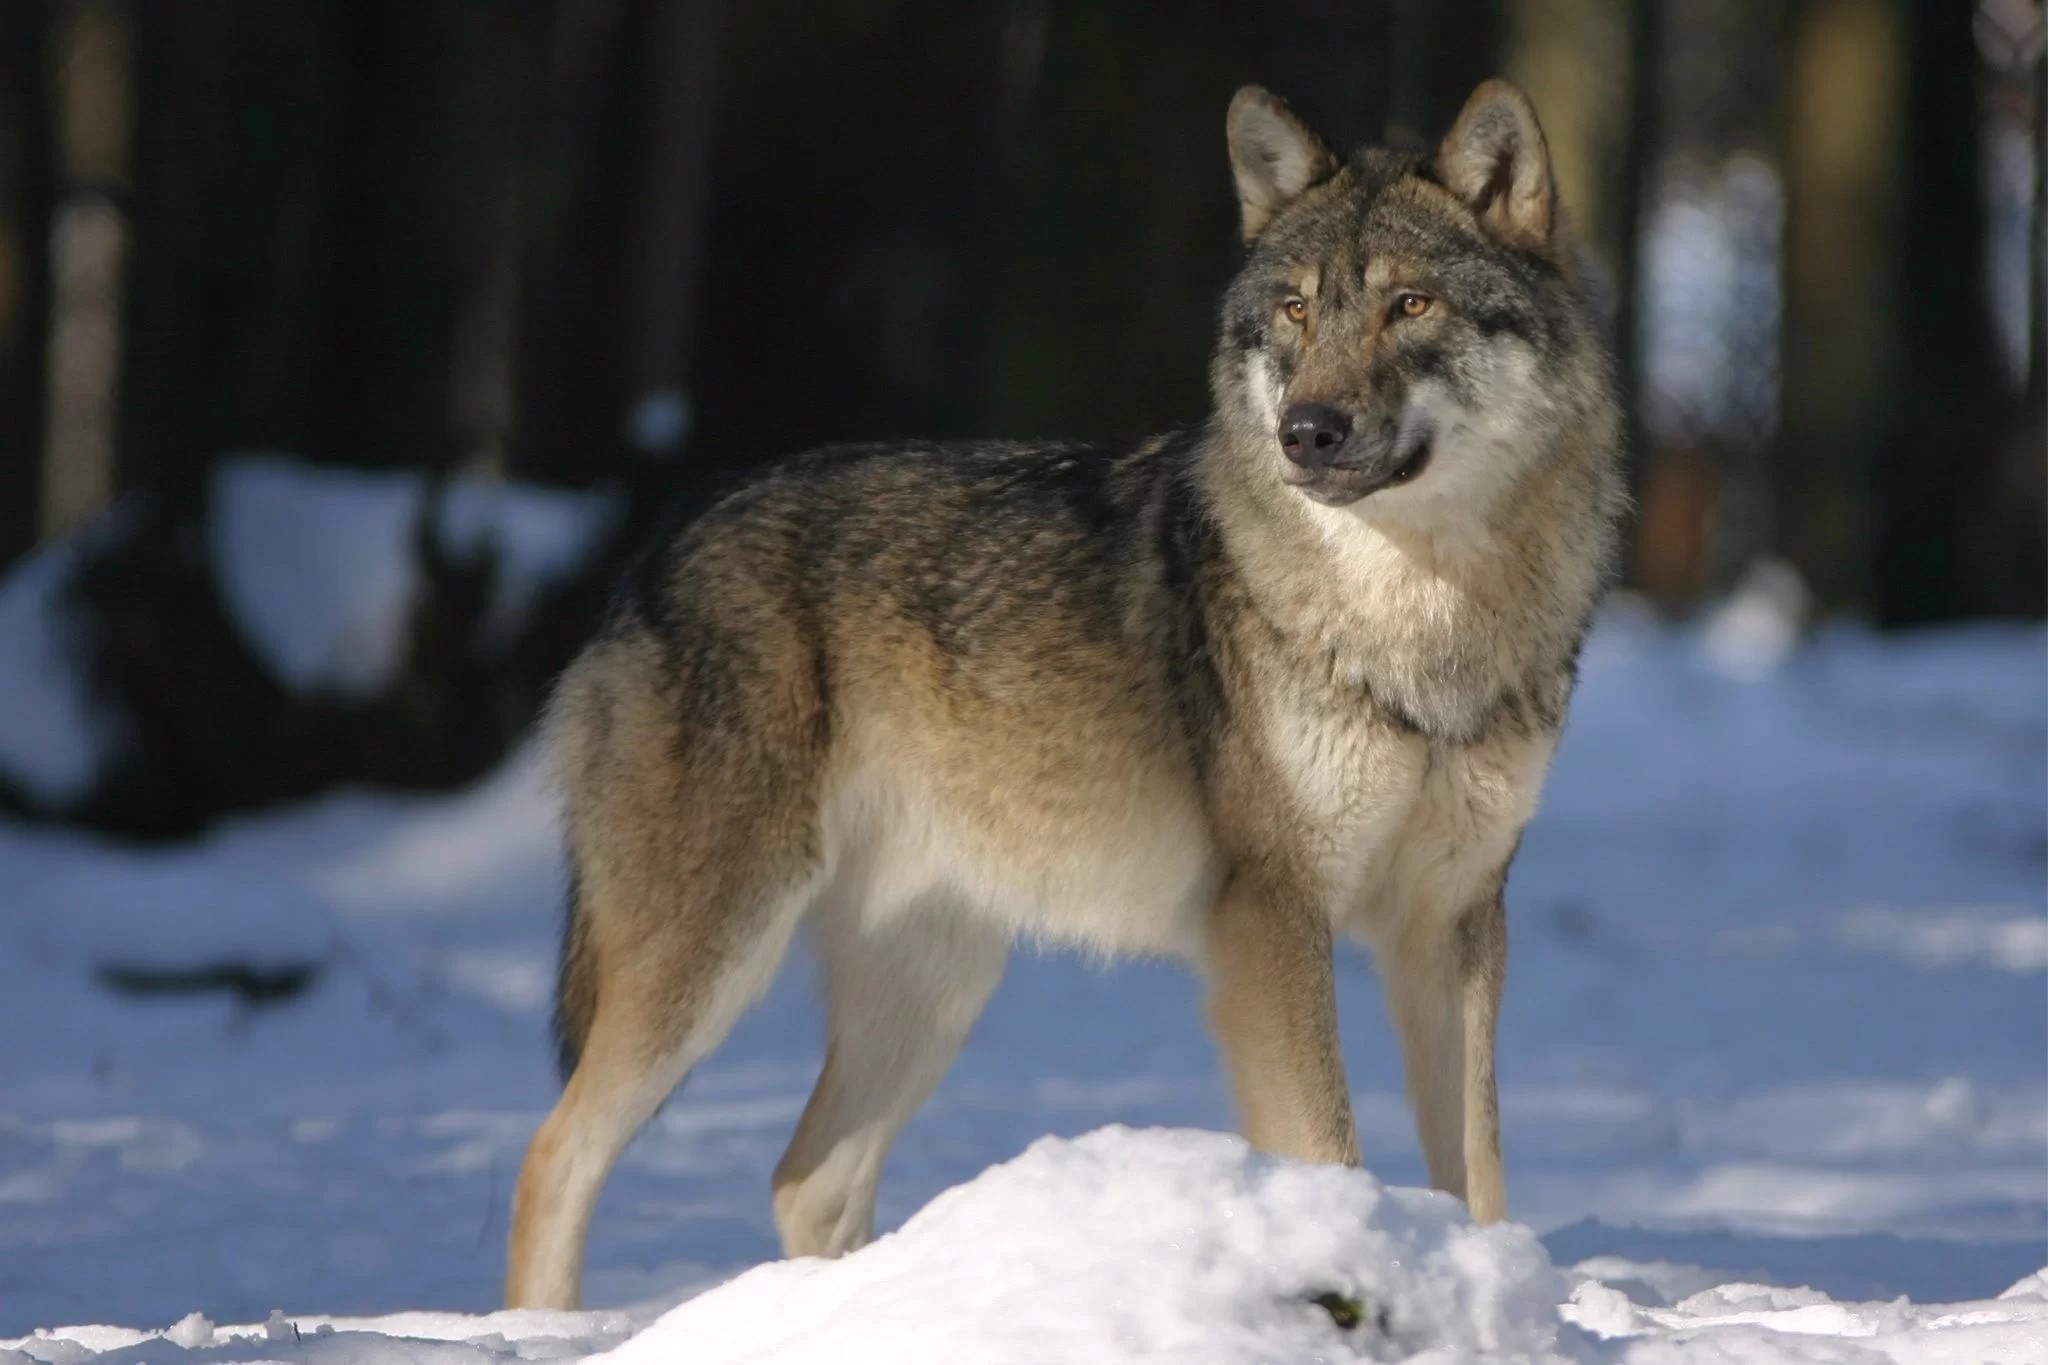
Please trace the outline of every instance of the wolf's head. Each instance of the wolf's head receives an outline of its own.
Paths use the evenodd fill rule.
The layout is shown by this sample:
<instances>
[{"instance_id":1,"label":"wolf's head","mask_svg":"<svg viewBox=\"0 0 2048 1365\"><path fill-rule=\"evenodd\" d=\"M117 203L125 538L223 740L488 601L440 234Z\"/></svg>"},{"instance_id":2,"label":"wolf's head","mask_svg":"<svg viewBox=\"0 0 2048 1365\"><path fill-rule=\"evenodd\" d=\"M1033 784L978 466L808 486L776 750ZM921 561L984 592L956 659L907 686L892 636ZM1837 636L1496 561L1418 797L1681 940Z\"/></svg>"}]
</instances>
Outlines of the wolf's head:
<instances>
[{"instance_id":1,"label":"wolf's head","mask_svg":"<svg viewBox=\"0 0 2048 1365\"><path fill-rule=\"evenodd\" d=\"M1260 470L1323 506L1350 508L1371 519L1426 522L1491 506L1591 425L1613 425L1607 363L1586 319L1562 235L1546 141L1530 103L1516 87L1495 80L1479 86L1434 157L1367 149L1341 161L1275 97L1257 86L1240 89L1229 110L1228 143L1250 252L1226 297L1213 382L1221 417Z\"/></svg>"}]
</instances>

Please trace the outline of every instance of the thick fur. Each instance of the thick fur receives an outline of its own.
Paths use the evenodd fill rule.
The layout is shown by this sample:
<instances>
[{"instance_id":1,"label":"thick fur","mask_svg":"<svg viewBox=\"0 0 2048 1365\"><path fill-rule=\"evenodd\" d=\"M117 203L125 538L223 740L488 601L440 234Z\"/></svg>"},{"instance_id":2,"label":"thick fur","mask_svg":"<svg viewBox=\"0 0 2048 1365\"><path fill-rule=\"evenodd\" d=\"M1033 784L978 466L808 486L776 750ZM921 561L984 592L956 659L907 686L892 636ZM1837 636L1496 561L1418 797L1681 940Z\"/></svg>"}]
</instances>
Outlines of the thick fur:
<instances>
[{"instance_id":1,"label":"thick fur","mask_svg":"<svg viewBox=\"0 0 2048 1365\"><path fill-rule=\"evenodd\" d=\"M506 1300L513 1306L573 1306L590 1209L619 1148L767 984L799 923L809 920L825 970L829 1040L824 1074L775 1177L775 1214L789 1254L838 1254L867 1240L883 1156L962 1045L1019 935L1107 954L1178 954L1206 975L1209 1009L1248 1137L1263 1148L1312 1160L1359 1160L1337 1035L1330 944L1341 933L1370 947L1385 977L1431 1177L1487 1219L1504 1217L1492 1041L1507 952L1501 888L1563 722L1580 642L1610 559L1619 500L1610 374L1569 269L1540 130L1520 93L1489 82L1433 159L1370 151L1336 159L1269 94L1242 91L1228 122L1249 253L1223 304L1208 423L1136 445L888 445L828 450L789 459L742 486L654 548L558 691L548 721L576 875L558 1015L574 1074L530 1150L516 1196ZM1346 413L1366 465L1427 450L1420 474L1360 496L1355 468L1304 472L1281 453L1282 414L1308 401Z\"/></svg>"}]
</instances>

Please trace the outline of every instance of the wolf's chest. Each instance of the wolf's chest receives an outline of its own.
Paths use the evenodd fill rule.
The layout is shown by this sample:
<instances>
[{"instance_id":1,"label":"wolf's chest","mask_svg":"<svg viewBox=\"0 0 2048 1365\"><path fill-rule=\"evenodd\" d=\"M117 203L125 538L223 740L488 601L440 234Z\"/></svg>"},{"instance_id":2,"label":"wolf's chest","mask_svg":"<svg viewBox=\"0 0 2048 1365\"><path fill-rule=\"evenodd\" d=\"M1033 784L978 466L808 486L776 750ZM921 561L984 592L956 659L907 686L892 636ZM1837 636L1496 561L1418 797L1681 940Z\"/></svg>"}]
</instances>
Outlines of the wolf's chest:
<instances>
[{"instance_id":1,"label":"wolf's chest","mask_svg":"<svg viewBox=\"0 0 2048 1365\"><path fill-rule=\"evenodd\" d=\"M1433 740L1379 717L1313 705L1276 703L1267 709L1264 739L1270 770L1291 800L1306 846L1311 849L1333 917L1372 936L1376 926L1405 921L1415 912L1456 914L1481 893L1511 853L1521 829L1534 812L1555 739L1547 734L1502 733L1464 744Z\"/></svg>"}]
</instances>

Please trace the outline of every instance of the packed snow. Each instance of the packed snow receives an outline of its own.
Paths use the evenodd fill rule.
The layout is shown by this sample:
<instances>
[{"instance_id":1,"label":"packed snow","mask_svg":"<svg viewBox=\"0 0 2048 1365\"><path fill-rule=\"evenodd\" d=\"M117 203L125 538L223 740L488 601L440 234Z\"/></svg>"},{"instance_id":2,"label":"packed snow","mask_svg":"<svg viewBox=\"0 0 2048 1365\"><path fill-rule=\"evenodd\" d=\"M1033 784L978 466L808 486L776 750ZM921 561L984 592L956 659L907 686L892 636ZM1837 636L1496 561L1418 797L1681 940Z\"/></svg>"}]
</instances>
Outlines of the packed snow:
<instances>
[{"instance_id":1,"label":"packed snow","mask_svg":"<svg viewBox=\"0 0 2048 1365\"><path fill-rule=\"evenodd\" d=\"M545 780L530 746L473 789L437 798L350 791L228 822L194 843L140 848L58 828L0 827L0 1363L271 1359L447 1365L620 1354L696 1360L1393 1359L2048 1361L2048 808L2048 637L2037 627L1969 626L1887 639L1833 624L1791 648L1764 584L1732 614L1675 628L1612 609L1590 641L1571 725L1509 889L1514 944L1500 1046L1506 1152L1516 1228L1474 1230L1424 1179L1371 966L1350 953L1339 966L1347 1064L1371 1174L1312 1170L1252 1157L1238 1144L1192 978L1177 966L1020 955L956 1070L895 1149L879 1223L901 1231L842 1263L777 1265L767 1179L817 1070L819 1025L803 958L627 1152L596 1217L583 1315L495 1314L511 1177L556 1088L545 1030L563 877ZM31 668L45 620L39 560L0 584L0 691L47 704L0 710L0 760L65 735L89 768L90 710ZM203 973L223 963L312 973L304 991L267 1002L117 989L126 973ZM345 687L346 593L307 645L253 631L306 676Z\"/></svg>"},{"instance_id":2,"label":"packed snow","mask_svg":"<svg viewBox=\"0 0 2048 1365\"><path fill-rule=\"evenodd\" d=\"M1052 1361L1210 1365L1359 1361L1513 1361L1552 1365L1680 1361L2037 1361L2048 1348L2048 1271L2030 1276L1994 1299L1959 1304L1841 1303L1813 1289L1738 1282L1685 1290L1713 1278L1698 1269L1610 1260L1561 1271L1525 1225L1474 1226L1456 1199L1432 1191L1387 1188L1367 1172L1271 1159L1220 1133L1109 1127L1076 1139L1042 1138L1021 1155L934 1199L898 1231L839 1261L808 1259L762 1264L656 1315L650 1308L579 1313L503 1312L481 1316L416 1311L364 1319L273 1313L260 1324L220 1327L196 1311L155 1332L109 1327L70 1327L0 1343L3 1365L255 1360L470 1365L597 1357L615 1365L984 1365Z\"/></svg>"}]
</instances>

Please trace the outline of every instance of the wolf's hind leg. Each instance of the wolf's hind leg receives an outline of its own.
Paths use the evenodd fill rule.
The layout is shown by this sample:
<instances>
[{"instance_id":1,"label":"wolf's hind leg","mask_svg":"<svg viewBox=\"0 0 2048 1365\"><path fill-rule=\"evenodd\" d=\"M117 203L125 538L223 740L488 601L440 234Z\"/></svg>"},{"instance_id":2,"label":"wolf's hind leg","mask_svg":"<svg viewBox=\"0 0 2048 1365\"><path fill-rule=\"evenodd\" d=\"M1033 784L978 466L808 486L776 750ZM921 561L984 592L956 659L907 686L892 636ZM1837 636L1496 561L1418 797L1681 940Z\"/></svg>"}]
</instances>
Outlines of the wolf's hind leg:
<instances>
[{"instance_id":1,"label":"wolf's hind leg","mask_svg":"<svg viewBox=\"0 0 2048 1365\"><path fill-rule=\"evenodd\" d=\"M863 924L858 907L832 906L816 917L828 1009L828 1046L824 1069L774 1177L774 1212L787 1256L835 1256L865 1244L872 1235L875 1199L885 1158L896 1135L927 1099L955 1057L1000 979L1009 944L1008 933L948 906L918 905L878 925Z\"/></svg>"},{"instance_id":2,"label":"wolf's hind leg","mask_svg":"<svg viewBox=\"0 0 2048 1365\"><path fill-rule=\"evenodd\" d=\"M676 926L714 913L707 904L681 908L665 931L628 944L602 978L577 1062L558 1104L530 1143L515 1192L505 1295L507 1307L572 1309L579 1306L582 1257L591 1215L607 1176L622 1149L691 1068L720 1044L741 1012L770 984L805 906L804 896L786 893L721 921L719 934L679 932ZM607 889L586 878L582 888L589 914Z\"/></svg>"}]
</instances>

